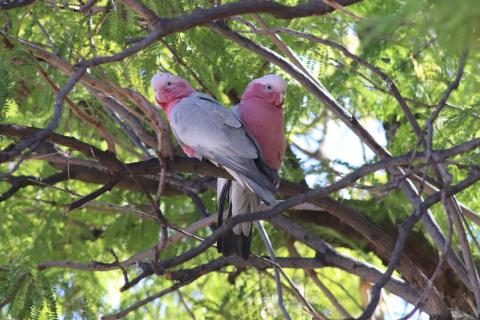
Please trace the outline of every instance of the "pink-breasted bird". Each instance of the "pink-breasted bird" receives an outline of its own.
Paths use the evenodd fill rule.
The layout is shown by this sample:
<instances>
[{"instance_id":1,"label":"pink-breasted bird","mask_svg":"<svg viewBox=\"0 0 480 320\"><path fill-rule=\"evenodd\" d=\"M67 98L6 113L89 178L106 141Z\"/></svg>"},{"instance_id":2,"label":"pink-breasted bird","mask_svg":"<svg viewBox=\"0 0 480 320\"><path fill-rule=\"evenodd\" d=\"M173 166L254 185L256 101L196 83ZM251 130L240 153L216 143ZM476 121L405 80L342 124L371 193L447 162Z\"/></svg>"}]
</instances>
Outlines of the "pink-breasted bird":
<instances>
[{"instance_id":1,"label":"pink-breasted bird","mask_svg":"<svg viewBox=\"0 0 480 320\"><path fill-rule=\"evenodd\" d=\"M282 108L287 87L287 83L278 75L270 74L254 80L248 85L242 96L239 104L233 109L233 113L241 120L248 132L253 136L265 162L273 171L278 172L284 156L286 146ZM260 202L257 196L248 189L235 181L230 184L224 179L218 179L217 186L217 198L222 207L224 202L228 200L230 205L227 210L219 209L224 213L219 215L219 224L225 219L233 216L255 212L260 210ZM252 222L247 222L237 225L218 242L218 249L224 256L237 255L247 260L250 251L252 226ZM222 199L222 190L224 197L228 195L228 199Z\"/></svg>"},{"instance_id":2,"label":"pink-breasted bird","mask_svg":"<svg viewBox=\"0 0 480 320\"><path fill-rule=\"evenodd\" d=\"M157 103L165 112L175 137L185 153L190 157L195 157L201 159L206 158L216 165L221 166L231 174L238 184L256 194L267 203L274 203L276 176L261 159L261 153L253 138L248 134L240 120L230 111L216 101L209 95L195 91L193 87L183 78L167 73L162 73L154 76L151 81Z\"/></svg>"}]
</instances>

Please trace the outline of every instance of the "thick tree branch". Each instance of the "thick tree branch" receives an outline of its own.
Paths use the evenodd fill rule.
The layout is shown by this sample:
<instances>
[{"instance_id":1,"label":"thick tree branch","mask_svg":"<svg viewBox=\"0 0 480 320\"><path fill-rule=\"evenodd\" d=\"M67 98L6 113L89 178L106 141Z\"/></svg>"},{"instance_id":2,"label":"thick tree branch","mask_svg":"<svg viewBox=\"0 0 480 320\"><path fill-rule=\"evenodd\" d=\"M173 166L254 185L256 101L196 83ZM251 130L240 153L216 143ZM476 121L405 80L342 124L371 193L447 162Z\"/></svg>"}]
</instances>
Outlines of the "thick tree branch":
<instances>
[{"instance_id":1,"label":"thick tree branch","mask_svg":"<svg viewBox=\"0 0 480 320\"><path fill-rule=\"evenodd\" d=\"M124 166L116 157L115 153L108 151L103 151L96 147L81 141L77 139L50 132L46 134L45 139L48 141L65 146L78 151L82 153L86 156L97 160L108 169L120 172L124 171ZM35 136L44 130L36 128L13 125L0 124L0 135L24 138L31 136Z\"/></svg>"},{"instance_id":2,"label":"thick tree branch","mask_svg":"<svg viewBox=\"0 0 480 320\"><path fill-rule=\"evenodd\" d=\"M68 175L66 171L54 174L46 178L39 178L26 176L14 177L8 177L7 180L11 186L9 190L4 193L0 195L0 202L4 201L8 199L12 196L19 190L25 187L33 185L37 186L52 185L57 183L68 179Z\"/></svg>"},{"instance_id":3,"label":"thick tree branch","mask_svg":"<svg viewBox=\"0 0 480 320\"><path fill-rule=\"evenodd\" d=\"M71 211L75 209L80 207L86 203L91 201L97 198L101 195L112 190L113 187L119 182L120 178L121 177L114 177L106 184L100 188L81 198L75 201L68 205L68 211Z\"/></svg>"},{"instance_id":4,"label":"thick tree branch","mask_svg":"<svg viewBox=\"0 0 480 320\"><path fill-rule=\"evenodd\" d=\"M7 10L22 7L27 6L35 2L37 0L1 0L0 3L0 9L3 10Z\"/></svg>"},{"instance_id":5,"label":"thick tree branch","mask_svg":"<svg viewBox=\"0 0 480 320\"><path fill-rule=\"evenodd\" d=\"M218 19L226 18L232 16L253 13L268 13L279 19L289 19L319 15L324 15L336 10L322 0L313 0L293 6L287 6L274 1L267 1L249 0L223 4L205 9L200 7L189 14L169 19L158 18L153 12L138 1L131 0L123 1L124 3L143 17L150 22L151 27L160 20L164 20L166 25L174 25L179 29L175 32L182 31L193 26L205 24ZM337 0L336 3L344 7L360 2L362 0Z\"/></svg>"},{"instance_id":6,"label":"thick tree branch","mask_svg":"<svg viewBox=\"0 0 480 320\"><path fill-rule=\"evenodd\" d=\"M277 258L277 262L282 268L305 269L310 270L327 267L336 267L369 281L373 282L381 276L381 272L372 266L337 253L332 247L326 247L323 249L318 249L323 242L317 238L312 241L321 241L312 245L318 251L322 250L322 256L315 258ZM252 257L245 261L237 257L222 258L207 263L207 264L184 270L170 271L164 274L165 278L182 283L189 284L192 277L217 271L229 265L245 268L246 267L252 267L258 270L264 270L268 268L272 268L274 264L264 261L266 260ZM391 279L387 287L390 290L395 294L411 302L415 301L418 297L417 291L408 285L401 281L396 279ZM46 263L38 266L42 269L49 267L71 267L78 264L71 262L65 262L61 264ZM306 232L300 228L291 233L298 235ZM160 297L155 296L153 299L148 298L148 302ZM277 224L283 226L282 221ZM116 319L118 318L106 318L104 319ZM102 266L97 266L97 268L102 268ZM113 269L113 266L108 269Z\"/></svg>"}]
</instances>

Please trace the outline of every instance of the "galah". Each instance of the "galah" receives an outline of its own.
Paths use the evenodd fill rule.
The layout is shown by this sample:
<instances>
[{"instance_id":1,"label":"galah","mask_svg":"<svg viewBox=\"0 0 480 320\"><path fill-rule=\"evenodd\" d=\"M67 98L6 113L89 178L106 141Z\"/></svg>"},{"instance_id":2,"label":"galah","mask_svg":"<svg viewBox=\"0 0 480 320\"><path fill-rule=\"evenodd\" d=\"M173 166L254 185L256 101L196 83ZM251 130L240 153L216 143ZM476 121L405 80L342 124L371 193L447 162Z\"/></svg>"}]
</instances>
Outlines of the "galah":
<instances>
[{"instance_id":1,"label":"galah","mask_svg":"<svg viewBox=\"0 0 480 320\"><path fill-rule=\"evenodd\" d=\"M268 166L277 173L279 169L285 152L286 144L284 130L282 107L287 86L286 82L278 75L270 74L254 80L248 85L242 96L239 104L233 109L233 113L241 120L247 130L253 137L262 153L262 157ZM219 225L223 219L233 216L259 211L260 207L260 202L257 196L234 180L231 185L224 179L218 179L217 186L217 196L219 203L225 203L221 196L223 191L224 196L229 192L229 207L219 215ZM218 243L218 249L224 256L237 255L246 260L250 252L252 225L250 221L235 226L231 232L226 234Z\"/></svg>"},{"instance_id":2,"label":"galah","mask_svg":"<svg viewBox=\"0 0 480 320\"><path fill-rule=\"evenodd\" d=\"M173 132L183 151L190 157L195 157L199 159L207 159L228 171L239 185L253 192L266 203L273 203L277 176L261 158L261 153L253 138L248 134L240 120L230 111L216 101L209 95L195 91L193 87L185 80L180 77L167 73L162 73L154 76L151 81L157 103L165 112Z\"/></svg>"}]
</instances>

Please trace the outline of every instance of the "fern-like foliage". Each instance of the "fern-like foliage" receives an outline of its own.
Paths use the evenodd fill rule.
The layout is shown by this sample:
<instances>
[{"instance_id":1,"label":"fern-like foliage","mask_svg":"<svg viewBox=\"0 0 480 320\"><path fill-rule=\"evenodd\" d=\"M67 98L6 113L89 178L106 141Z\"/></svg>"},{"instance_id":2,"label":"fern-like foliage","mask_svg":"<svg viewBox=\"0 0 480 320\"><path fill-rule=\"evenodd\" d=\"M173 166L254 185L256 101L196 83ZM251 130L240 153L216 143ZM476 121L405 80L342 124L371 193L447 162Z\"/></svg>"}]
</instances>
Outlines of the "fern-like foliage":
<instances>
[{"instance_id":1,"label":"fern-like foliage","mask_svg":"<svg viewBox=\"0 0 480 320\"><path fill-rule=\"evenodd\" d=\"M20 256L9 260L9 262L0 266L0 319L43 320L54 320L58 319L73 320L79 319L86 320L92 320L97 319L92 302L90 299L78 295L78 292L72 295L67 288L62 286L56 279L52 279L43 271L39 270L33 262L24 256Z\"/></svg>"},{"instance_id":2,"label":"fern-like foliage","mask_svg":"<svg viewBox=\"0 0 480 320\"><path fill-rule=\"evenodd\" d=\"M80 297L69 300L64 307L65 307L65 311L63 315L63 319L67 320L86 319L97 319L97 318L93 310L92 302L88 299L81 297Z\"/></svg>"},{"instance_id":3,"label":"fern-like foliage","mask_svg":"<svg viewBox=\"0 0 480 320\"><path fill-rule=\"evenodd\" d=\"M45 274L37 269L28 259L21 257L13 260L7 265L0 266L0 307L5 308L8 316L14 319L46 319L51 320L58 319L57 304L55 296L55 291L50 281Z\"/></svg>"}]
</instances>

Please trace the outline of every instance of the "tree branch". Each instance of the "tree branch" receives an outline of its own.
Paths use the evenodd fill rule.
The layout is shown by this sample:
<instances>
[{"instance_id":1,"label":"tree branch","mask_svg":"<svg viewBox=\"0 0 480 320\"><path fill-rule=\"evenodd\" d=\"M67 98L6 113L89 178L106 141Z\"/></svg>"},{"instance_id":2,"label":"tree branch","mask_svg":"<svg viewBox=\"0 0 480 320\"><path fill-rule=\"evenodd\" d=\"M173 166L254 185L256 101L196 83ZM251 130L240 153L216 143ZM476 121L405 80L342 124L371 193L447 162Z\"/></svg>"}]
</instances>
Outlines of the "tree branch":
<instances>
[{"instance_id":1,"label":"tree branch","mask_svg":"<svg viewBox=\"0 0 480 320\"><path fill-rule=\"evenodd\" d=\"M1 0L0 3L0 9L3 10L8 10L17 8L27 6L35 2L37 0Z\"/></svg>"}]
</instances>

